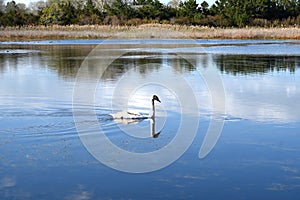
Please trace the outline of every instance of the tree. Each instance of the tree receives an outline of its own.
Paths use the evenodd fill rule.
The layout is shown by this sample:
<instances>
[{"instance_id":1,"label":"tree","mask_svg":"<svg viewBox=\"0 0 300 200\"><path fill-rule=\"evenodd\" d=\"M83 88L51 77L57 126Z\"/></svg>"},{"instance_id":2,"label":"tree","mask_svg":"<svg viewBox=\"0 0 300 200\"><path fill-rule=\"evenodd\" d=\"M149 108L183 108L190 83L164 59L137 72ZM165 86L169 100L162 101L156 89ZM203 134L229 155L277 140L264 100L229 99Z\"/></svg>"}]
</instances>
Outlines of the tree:
<instances>
[{"instance_id":1,"label":"tree","mask_svg":"<svg viewBox=\"0 0 300 200\"><path fill-rule=\"evenodd\" d=\"M0 14L3 14L5 10L5 7L4 0L0 0Z\"/></svg>"},{"instance_id":2,"label":"tree","mask_svg":"<svg viewBox=\"0 0 300 200\"><path fill-rule=\"evenodd\" d=\"M42 0L36 2L32 2L29 4L30 12L36 15L40 14L41 11L46 7L46 3Z\"/></svg>"},{"instance_id":3,"label":"tree","mask_svg":"<svg viewBox=\"0 0 300 200\"><path fill-rule=\"evenodd\" d=\"M121 0L116 0L110 5L106 3L105 5L105 9L108 15L111 16L117 16L119 20L127 20L133 17L134 16L134 12L133 8L126 3Z\"/></svg>"},{"instance_id":4,"label":"tree","mask_svg":"<svg viewBox=\"0 0 300 200\"><path fill-rule=\"evenodd\" d=\"M153 19L159 21L167 18L167 10L165 6L158 0L137 0L136 3L139 6L137 10L137 17L145 19Z\"/></svg>"},{"instance_id":5,"label":"tree","mask_svg":"<svg viewBox=\"0 0 300 200\"><path fill-rule=\"evenodd\" d=\"M24 23L24 18L25 10L21 10L18 6L15 1L12 1L7 3L5 9L5 13L4 18L5 16L4 22L5 20L4 25L11 26L22 26Z\"/></svg>"},{"instance_id":6,"label":"tree","mask_svg":"<svg viewBox=\"0 0 300 200\"><path fill-rule=\"evenodd\" d=\"M102 3L100 6L99 2L97 2L94 0L88 0L84 2L82 1L84 0L77 0L77 7L76 5L79 14L78 15L79 17L78 22L80 25L91 24L97 24L102 23L104 17L102 12L100 12L99 7L103 6L102 5ZM102 11L102 8L101 9Z\"/></svg>"},{"instance_id":7,"label":"tree","mask_svg":"<svg viewBox=\"0 0 300 200\"><path fill-rule=\"evenodd\" d=\"M229 25L241 27L246 25L250 20L251 13L252 7L251 9L252 4L248 1L253 1L251 0L219 0L215 3L218 8L217 9L219 14L229 21Z\"/></svg>"},{"instance_id":8,"label":"tree","mask_svg":"<svg viewBox=\"0 0 300 200\"><path fill-rule=\"evenodd\" d=\"M204 1L199 5L201 6L201 10L204 16L205 14L205 16L209 15L209 4L205 1Z\"/></svg>"},{"instance_id":9,"label":"tree","mask_svg":"<svg viewBox=\"0 0 300 200\"><path fill-rule=\"evenodd\" d=\"M51 25L55 24L62 25L67 25L72 24L75 22L76 18L76 13L75 8L70 1L64 2L56 1L52 1L52 3L48 6L44 8L41 12L40 21L41 24L46 25Z\"/></svg>"},{"instance_id":10,"label":"tree","mask_svg":"<svg viewBox=\"0 0 300 200\"><path fill-rule=\"evenodd\" d=\"M96 7L95 9L95 5L93 1L94 0L87 0L87 1L83 9L83 13L87 15L91 15L96 13L97 11Z\"/></svg>"},{"instance_id":11,"label":"tree","mask_svg":"<svg viewBox=\"0 0 300 200\"><path fill-rule=\"evenodd\" d=\"M282 14L278 17L280 18L297 17L297 15L300 13L297 13L297 0L280 0L282 1L278 2L279 12Z\"/></svg>"},{"instance_id":12,"label":"tree","mask_svg":"<svg viewBox=\"0 0 300 200\"><path fill-rule=\"evenodd\" d=\"M112 24L139 24L148 20L158 22L163 22L168 21L172 23L185 24L196 24L212 26L234 26L241 27L249 25L256 25L261 26L273 24L278 25L282 24L289 25L300 24L300 0L217 0L210 8L206 0L199 5L195 0L172 0L166 5L162 4L159 0L46 0L41 0L35 3L30 3L30 9L27 8L25 4L18 4L14 1L10 1L5 4L6 0L0 0L0 26L20 26L30 24L37 24L38 20L40 24L49 25L56 24L60 25L77 24L97 24L101 23Z\"/></svg>"},{"instance_id":13,"label":"tree","mask_svg":"<svg viewBox=\"0 0 300 200\"><path fill-rule=\"evenodd\" d=\"M76 23L77 19L77 14L76 10L74 6L71 2L72 1L67 1L67 2L62 4L62 11L64 14L64 15L62 19L62 24L64 25L68 25Z\"/></svg>"},{"instance_id":14,"label":"tree","mask_svg":"<svg viewBox=\"0 0 300 200\"><path fill-rule=\"evenodd\" d=\"M188 20L189 21L193 23L201 18L201 12L198 7L198 3L197 5L196 0L187 0L183 2L180 2L179 7L179 16L182 17L186 17Z\"/></svg>"}]
</instances>

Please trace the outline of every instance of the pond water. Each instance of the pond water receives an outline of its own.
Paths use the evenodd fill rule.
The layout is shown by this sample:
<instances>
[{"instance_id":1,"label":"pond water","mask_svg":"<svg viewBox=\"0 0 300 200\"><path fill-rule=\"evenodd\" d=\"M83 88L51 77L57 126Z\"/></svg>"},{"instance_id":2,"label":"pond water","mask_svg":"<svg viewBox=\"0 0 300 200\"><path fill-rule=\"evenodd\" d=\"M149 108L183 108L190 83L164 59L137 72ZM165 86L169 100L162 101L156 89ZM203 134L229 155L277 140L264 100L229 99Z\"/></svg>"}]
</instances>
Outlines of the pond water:
<instances>
[{"instance_id":1,"label":"pond water","mask_svg":"<svg viewBox=\"0 0 300 200\"><path fill-rule=\"evenodd\" d=\"M117 40L107 41L95 40L67 41L12 42L0 43L0 199L7 199L225 199L297 199L300 193L300 42L296 41L182 40ZM157 95L162 103L155 102L155 119L113 119L110 114L126 110L148 113L151 106L151 100L153 94Z\"/></svg>"}]
</instances>

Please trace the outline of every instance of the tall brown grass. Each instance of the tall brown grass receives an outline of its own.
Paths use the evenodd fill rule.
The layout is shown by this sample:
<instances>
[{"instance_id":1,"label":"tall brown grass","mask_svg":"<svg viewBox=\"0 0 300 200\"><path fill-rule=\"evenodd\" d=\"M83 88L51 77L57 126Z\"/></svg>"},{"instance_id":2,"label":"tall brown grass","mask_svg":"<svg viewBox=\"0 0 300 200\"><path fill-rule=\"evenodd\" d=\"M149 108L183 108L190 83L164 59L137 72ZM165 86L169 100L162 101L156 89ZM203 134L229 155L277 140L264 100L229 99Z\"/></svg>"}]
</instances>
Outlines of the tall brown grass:
<instances>
[{"instance_id":1,"label":"tall brown grass","mask_svg":"<svg viewBox=\"0 0 300 200\"><path fill-rule=\"evenodd\" d=\"M77 25L65 26L37 26L15 27L0 27L0 41L19 40L30 40L53 39L92 39L117 38L150 38L173 39L300 39L300 28L293 27L287 28L214 28L195 26L176 25L164 24L141 24L143 25L129 26L111 26L95 25L81 26Z\"/></svg>"}]
</instances>

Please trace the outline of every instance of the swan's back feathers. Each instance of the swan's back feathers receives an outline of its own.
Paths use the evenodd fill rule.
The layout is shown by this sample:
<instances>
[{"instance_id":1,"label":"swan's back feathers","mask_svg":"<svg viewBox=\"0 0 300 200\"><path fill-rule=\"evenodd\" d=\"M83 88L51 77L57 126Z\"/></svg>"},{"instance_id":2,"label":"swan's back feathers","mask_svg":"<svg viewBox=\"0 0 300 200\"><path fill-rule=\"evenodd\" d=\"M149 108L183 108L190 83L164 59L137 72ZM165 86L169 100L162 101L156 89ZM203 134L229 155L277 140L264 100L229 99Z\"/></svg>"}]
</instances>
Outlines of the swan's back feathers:
<instances>
[{"instance_id":1,"label":"swan's back feathers","mask_svg":"<svg viewBox=\"0 0 300 200\"><path fill-rule=\"evenodd\" d=\"M121 111L123 112L114 113L110 115L115 119L145 119L149 117L139 112L127 111Z\"/></svg>"},{"instance_id":2,"label":"swan's back feathers","mask_svg":"<svg viewBox=\"0 0 300 200\"><path fill-rule=\"evenodd\" d=\"M155 95L153 95L151 101L152 109L150 111L149 115L145 115L139 112L125 111L120 112L112 114L110 115L114 118L112 119L138 119L136 120L145 119L154 118L155 116L155 110L154 101L156 101L161 102L159 98Z\"/></svg>"}]
</instances>

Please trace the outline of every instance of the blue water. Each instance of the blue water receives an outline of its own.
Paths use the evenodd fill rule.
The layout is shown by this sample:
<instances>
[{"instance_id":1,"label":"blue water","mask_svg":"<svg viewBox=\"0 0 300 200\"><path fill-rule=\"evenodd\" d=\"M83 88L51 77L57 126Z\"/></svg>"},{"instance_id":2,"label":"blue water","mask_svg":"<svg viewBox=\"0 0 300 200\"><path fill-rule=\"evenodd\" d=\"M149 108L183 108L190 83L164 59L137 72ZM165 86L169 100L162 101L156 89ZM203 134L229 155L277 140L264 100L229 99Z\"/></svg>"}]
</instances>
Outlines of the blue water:
<instances>
[{"instance_id":1,"label":"blue water","mask_svg":"<svg viewBox=\"0 0 300 200\"><path fill-rule=\"evenodd\" d=\"M193 42L171 40L127 41L110 41L103 46L103 41L47 41L16 43L1 43L0 52L0 199L225 199L298 199L300 186L300 149L299 145L300 115L300 59L299 54L300 46L297 41L277 41L201 40ZM151 105L150 99L153 94L157 94L162 102L156 104L156 115L153 133L160 133L153 138L151 119L134 122L113 120L109 114L123 110L131 110L147 113ZM199 152L204 143L212 148L204 158L199 158ZM209 126L216 124L213 129L221 128L220 135L209 133ZM105 148L108 140L117 148ZM214 139L215 145L208 142L207 135ZM117 49L122 55L116 54L115 44L120 44ZM126 151L138 156L137 160ZM155 157L147 154L154 152Z\"/></svg>"}]
</instances>

